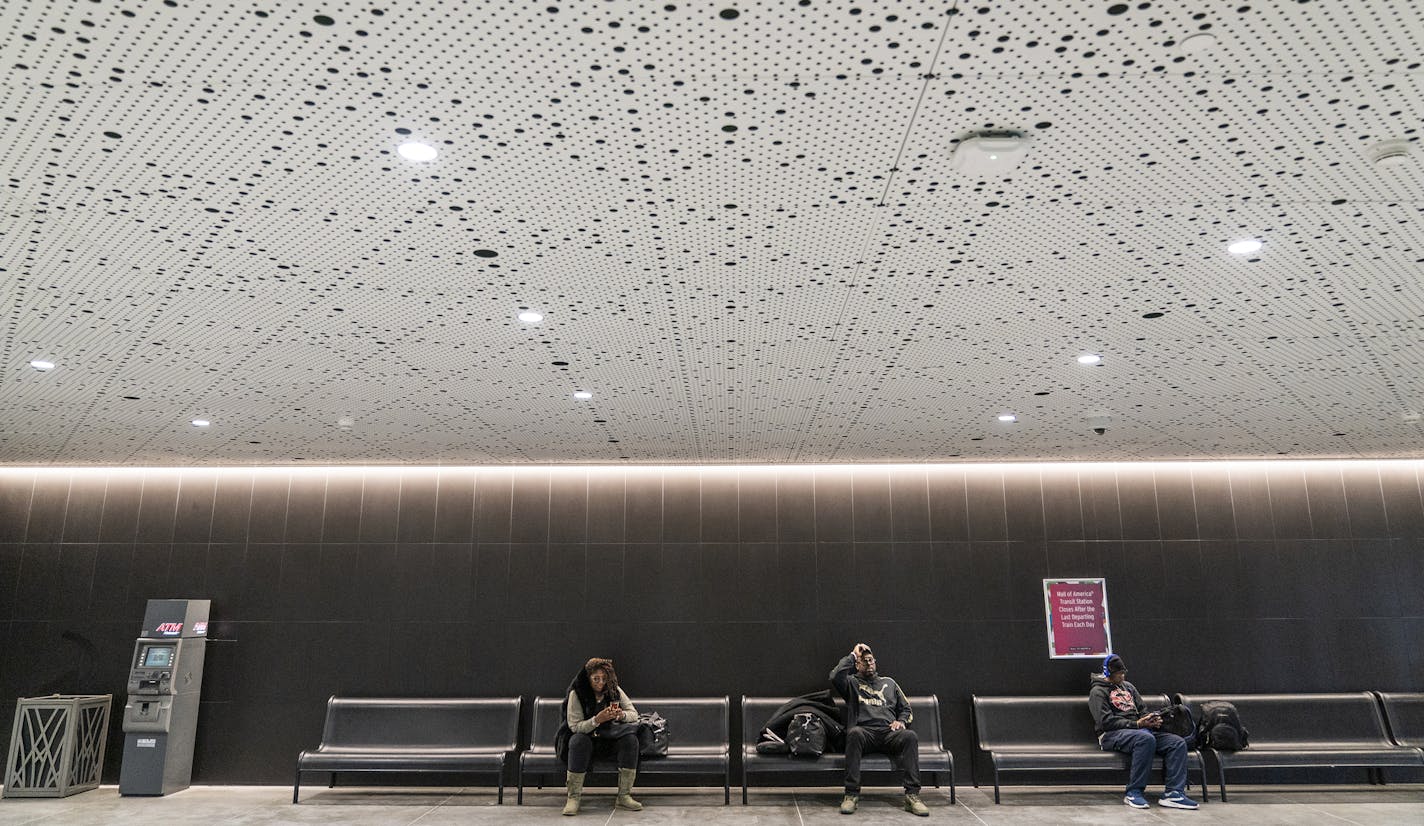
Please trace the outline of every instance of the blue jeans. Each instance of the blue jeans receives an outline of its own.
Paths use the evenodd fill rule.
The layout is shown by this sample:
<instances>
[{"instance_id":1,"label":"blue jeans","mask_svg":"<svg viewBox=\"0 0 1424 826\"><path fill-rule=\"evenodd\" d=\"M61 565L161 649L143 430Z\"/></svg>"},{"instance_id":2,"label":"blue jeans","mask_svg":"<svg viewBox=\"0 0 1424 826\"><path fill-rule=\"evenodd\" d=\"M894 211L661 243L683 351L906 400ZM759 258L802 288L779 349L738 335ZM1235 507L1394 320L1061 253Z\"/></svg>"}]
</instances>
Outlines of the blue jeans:
<instances>
[{"instance_id":1,"label":"blue jeans","mask_svg":"<svg viewBox=\"0 0 1424 826\"><path fill-rule=\"evenodd\" d=\"M1126 791L1144 793L1149 780L1154 754L1161 754L1164 760L1165 790L1185 793L1187 780L1187 764L1188 748L1185 740L1179 735L1147 729L1121 729L1106 732L1100 741L1101 749L1128 753L1131 757L1131 766Z\"/></svg>"}]
</instances>

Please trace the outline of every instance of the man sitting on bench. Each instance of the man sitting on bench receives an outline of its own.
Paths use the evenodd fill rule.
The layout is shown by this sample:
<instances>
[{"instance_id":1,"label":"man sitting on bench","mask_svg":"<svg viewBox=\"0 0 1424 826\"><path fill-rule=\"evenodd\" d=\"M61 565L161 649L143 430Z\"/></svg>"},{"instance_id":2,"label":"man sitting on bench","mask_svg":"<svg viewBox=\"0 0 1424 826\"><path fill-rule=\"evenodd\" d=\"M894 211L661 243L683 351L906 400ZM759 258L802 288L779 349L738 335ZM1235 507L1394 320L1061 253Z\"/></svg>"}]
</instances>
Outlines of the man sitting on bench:
<instances>
[{"instance_id":1,"label":"man sitting on bench","mask_svg":"<svg viewBox=\"0 0 1424 826\"><path fill-rule=\"evenodd\" d=\"M906 727L914 717L904 694L893 679L877 675L875 658L869 646L859 643L832 671L829 679L847 703L845 796L839 809L843 815L856 812L860 790L861 758L865 752L880 752L888 755L902 769L905 794L904 809L916 815L928 817L929 811L919 797L921 788L918 765L918 742L916 733Z\"/></svg>"},{"instance_id":2,"label":"man sitting on bench","mask_svg":"<svg viewBox=\"0 0 1424 826\"><path fill-rule=\"evenodd\" d=\"M1182 809L1197 809L1198 803L1186 796L1188 748L1185 739L1175 734L1159 731L1162 724L1160 716L1143 708L1143 699L1134 685L1125 680L1126 668L1120 656L1113 654L1103 660L1101 673L1092 674L1089 701L1101 749L1123 752L1131 755L1130 774L1123 803L1134 808L1145 809L1150 806L1144 796L1155 754L1164 755L1165 793L1158 801L1160 806Z\"/></svg>"}]
</instances>

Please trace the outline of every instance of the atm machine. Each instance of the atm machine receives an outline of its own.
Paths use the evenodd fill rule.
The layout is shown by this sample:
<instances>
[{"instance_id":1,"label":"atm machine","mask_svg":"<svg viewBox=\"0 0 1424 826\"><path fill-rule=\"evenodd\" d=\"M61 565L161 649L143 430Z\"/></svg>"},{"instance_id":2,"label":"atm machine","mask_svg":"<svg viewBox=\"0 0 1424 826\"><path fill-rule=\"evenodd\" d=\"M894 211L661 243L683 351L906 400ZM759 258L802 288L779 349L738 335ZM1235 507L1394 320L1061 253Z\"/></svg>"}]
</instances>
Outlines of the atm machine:
<instances>
[{"instance_id":1,"label":"atm machine","mask_svg":"<svg viewBox=\"0 0 1424 826\"><path fill-rule=\"evenodd\" d=\"M119 790L122 795L166 795L189 787L210 607L210 600L148 600L141 636L136 640L129 675L122 727L125 735Z\"/></svg>"}]
</instances>

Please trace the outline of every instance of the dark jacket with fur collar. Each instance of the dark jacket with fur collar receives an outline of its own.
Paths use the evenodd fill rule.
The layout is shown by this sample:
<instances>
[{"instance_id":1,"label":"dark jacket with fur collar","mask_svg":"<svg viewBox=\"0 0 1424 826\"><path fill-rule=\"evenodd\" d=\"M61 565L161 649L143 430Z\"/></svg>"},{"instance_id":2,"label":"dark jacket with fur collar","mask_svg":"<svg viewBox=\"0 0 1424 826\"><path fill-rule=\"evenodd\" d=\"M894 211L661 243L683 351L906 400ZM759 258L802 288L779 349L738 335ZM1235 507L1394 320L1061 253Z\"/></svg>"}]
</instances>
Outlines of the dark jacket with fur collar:
<instances>
[{"instance_id":1,"label":"dark jacket with fur collar","mask_svg":"<svg viewBox=\"0 0 1424 826\"><path fill-rule=\"evenodd\" d=\"M580 668L570 685L561 706L560 714L561 722L555 738L555 751L560 761L567 762L567 748L569 739L575 732L597 736L619 724L636 724L639 719L638 712L625 692L618 686L615 692L606 692L601 701L597 696L584 669ZM593 725L593 718L616 699L622 711L620 721L608 721L598 726ZM571 720L571 709L574 713Z\"/></svg>"}]
</instances>

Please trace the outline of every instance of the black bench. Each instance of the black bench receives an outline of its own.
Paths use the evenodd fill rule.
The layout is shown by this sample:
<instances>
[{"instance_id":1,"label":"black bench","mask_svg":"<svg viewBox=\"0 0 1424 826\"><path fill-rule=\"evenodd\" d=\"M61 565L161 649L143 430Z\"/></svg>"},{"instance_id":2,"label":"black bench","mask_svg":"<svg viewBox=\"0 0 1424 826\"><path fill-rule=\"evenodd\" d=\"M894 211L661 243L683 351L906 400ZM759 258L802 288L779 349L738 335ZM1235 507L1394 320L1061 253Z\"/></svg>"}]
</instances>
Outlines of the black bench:
<instances>
[{"instance_id":1,"label":"black bench","mask_svg":"<svg viewBox=\"0 0 1424 826\"><path fill-rule=\"evenodd\" d=\"M1126 753L1102 750L1098 743L1093 718L1085 695L1071 696L972 697L972 712L977 748L988 753L994 767L994 800L1000 802L1000 771L1071 771L1129 769L1131 760ZM1188 757L1188 774L1195 770L1201 780L1203 797L1207 795L1205 766L1200 750L1190 747ZM1171 704L1166 694L1143 694L1143 701L1148 711Z\"/></svg>"},{"instance_id":2,"label":"black bench","mask_svg":"<svg viewBox=\"0 0 1424 826\"><path fill-rule=\"evenodd\" d=\"M702 698L631 698L640 713L656 712L668 721L669 748L667 757L641 758L638 769L640 775L722 775L724 791L724 805L730 802L729 717L729 700L726 696ZM517 802L522 803L526 773L537 777L542 788L544 775L558 775L561 780L568 767L557 759L554 747L555 735L561 723L560 713L563 697L537 697L535 701L530 746L520 757ZM590 771L616 771L616 765L610 760L596 757Z\"/></svg>"},{"instance_id":3,"label":"black bench","mask_svg":"<svg viewBox=\"0 0 1424 826\"><path fill-rule=\"evenodd\" d=\"M1388 732L1393 742L1397 745L1424 750L1424 693L1405 693L1375 692L1381 703ZM1379 780L1384 781L1382 768Z\"/></svg>"},{"instance_id":4,"label":"black bench","mask_svg":"<svg viewBox=\"0 0 1424 826\"><path fill-rule=\"evenodd\" d=\"M1249 747L1240 751L1207 750L1217 761L1220 797L1226 801L1226 768L1312 768L1361 767L1373 770L1385 767L1424 766L1424 751L1391 742L1380 708L1372 692L1353 693L1323 694L1180 695L1179 702L1189 705L1197 716L1204 701L1223 700L1234 704L1249 735Z\"/></svg>"},{"instance_id":5,"label":"black bench","mask_svg":"<svg viewBox=\"0 0 1424 826\"><path fill-rule=\"evenodd\" d=\"M797 774L833 774L838 778L843 778L845 767L844 753L827 752L818 758L793 757L783 754L759 754L755 747L760 733L774 711L792 699L788 697L774 698L742 696L743 755L742 760L742 802L746 805L749 782L756 775ZM936 695L906 697L913 711L912 729L917 733L919 748L919 765L923 779L939 787L942 775L948 775L952 805L956 800L953 759L943 740L939 703ZM865 754L862 759L862 771L888 772L895 769L890 757L880 754ZM844 712L844 703L838 699L837 704Z\"/></svg>"},{"instance_id":6,"label":"black bench","mask_svg":"<svg viewBox=\"0 0 1424 826\"><path fill-rule=\"evenodd\" d=\"M498 778L498 802L503 803L503 770L508 756L516 750L521 698L333 698L328 699L322 741L316 750L301 752L297 759L292 803L297 803L303 771L329 772L332 786L338 773L448 772L455 773L495 772Z\"/></svg>"},{"instance_id":7,"label":"black bench","mask_svg":"<svg viewBox=\"0 0 1424 826\"><path fill-rule=\"evenodd\" d=\"M1418 749L1424 749L1424 693L1404 693L1376 692L1382 704L1387 728L1393 742L1398 745Z\"/></svg>"}]
</instances>

